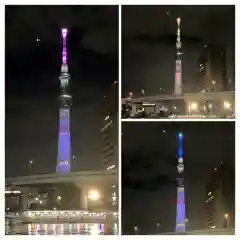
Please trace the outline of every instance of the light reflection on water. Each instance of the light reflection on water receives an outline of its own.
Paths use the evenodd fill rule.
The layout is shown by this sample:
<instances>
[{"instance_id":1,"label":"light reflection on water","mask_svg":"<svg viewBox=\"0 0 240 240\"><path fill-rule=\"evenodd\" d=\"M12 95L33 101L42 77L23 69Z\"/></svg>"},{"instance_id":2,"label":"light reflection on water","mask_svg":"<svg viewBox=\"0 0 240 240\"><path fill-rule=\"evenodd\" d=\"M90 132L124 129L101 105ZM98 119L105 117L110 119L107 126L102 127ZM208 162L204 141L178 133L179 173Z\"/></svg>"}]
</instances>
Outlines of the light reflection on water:
<instances>
[{"instance_id":1,"label":"light reflection on water","mask_svg":"<svg viewBox=\"0 0 240 240\"><path fill-rule=\"evenodd\" d=\"M110 224L94 223L30 223L28 224L17 224L10 228L6 226L5 233L7 235L20 235L18 234L27 235L103 235L107 234L116 235L118 231L116 223L109 225Z\"/></svg>"}]
</instances>

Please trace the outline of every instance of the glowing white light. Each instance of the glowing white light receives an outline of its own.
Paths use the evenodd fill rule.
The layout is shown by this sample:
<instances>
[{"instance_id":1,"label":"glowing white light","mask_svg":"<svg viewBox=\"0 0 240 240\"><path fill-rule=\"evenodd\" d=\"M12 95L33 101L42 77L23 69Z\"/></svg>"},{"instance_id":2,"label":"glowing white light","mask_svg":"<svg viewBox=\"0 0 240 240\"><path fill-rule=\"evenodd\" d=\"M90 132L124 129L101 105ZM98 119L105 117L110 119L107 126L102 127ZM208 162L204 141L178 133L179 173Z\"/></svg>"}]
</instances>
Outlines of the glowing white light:
<instances>
[{"instance_id":1,"label":"glowing white light","mask_svg":"<svg viewBox=\"0 0 240 240\"><path fill-rule=\"evenodd\" d=\"M183 163L183 158L181 157L179 157L178 160L179 163Z\"/></svg>"},{"instance_id":2,"label":"glowing white light","mask_svg":"<svg viewBox=\"0 0 240 240\"><path fill-rule=\"evenodd\" d=\"M7 191L9 190L5 191L5 194L20 194L22 192L20 191L16 191L18 190L14 191Z\"/></svg>"},{"instance_id":3,"label":"glowing white light","mask_svg":"<svg viewBox=\"0 0 240 240\"><path fill-rule=\"evenodd\" d=\"M116 165L112 165L106 168L107 172L108 171L116 167L114 166Z\"/></svg>"},{"instance_id":4,"label":"glowing white light","mask_svg":"<svg viewBox=\"0 0 240 240\"><path fill-rule=\"evenodd\" d=\"M227 101L224 101L224 109L230 109L231 107L231 103Z\"/></svg>"},{"instance_id":5,"label":"glowing white light","mask_svg":"<svg viewBox=\"0 0 240 240\"><path fill-rule=\"evenodd\" d=\"M178 28L180 26L180 22L181 20L182 19L178 18L177 19Z\"/></svg>"},{"instance_id":6,"label":"glowing white light","mask_svg":"<svg viewBox=\"0 0 240 240\"><path fill-rule=\"evenodd\" d=\"M61 96L61 97L70 98L72 98L70 95L64 94L62 95Z\"/></svg>"},{"instance_id":7,"label":"glowing white light","mask_svg":"<svg viewBox=\"0 0 240 240\"><path fill-rule=\"evenodd\" d=\"M109 115L106 117L105 116L105 121L106 121L110 118Z\"/></svg>"},{"instance_id":8,"label":"glowing white light","mask_svg":"<svg viewBox=\"0 0 240 240\"><path fill-rule=\"evenodd\" d=\"M59 201L63 198L60 196L58 196L57 199Z\"/></svg>"},{"instance_id":9,"label":"glowing white light","mask_svg":"<svg viewBox=\"0 0 240 240\"><path fill-rule=\"evenodd\" d=\"M99 235L100 231L98 227L98 224L93 224L91 230L91 235Z\"/></svg>"},{"instance_id":10,"label":"glowing white light","mask_svg":"<svg viewBox=\"0 0 240 240\"><path fill-rule=\"evenodd\" d=\"M211 192L209 192L208 195L209 197L211 194Z\"/></svg>"},{"instance_id":11,"label":"glowing white light","mask_svg":"<svg viewBox=\"0 0 240 240\"><path fill-rule=\"evenodd\" d=\"M199 105L195 102L190 103L190 107L189 105L190 109L191 110L197 110L198 106Z\"/></svg>"},{"instance_id":12,"label":"glowing white light","mask_svg":"<svg viewBox=\"0 0 240 240\"><path fill-rule=\"evenodd\" d=\"M211 226L212 229L215 229L215 226Z\"/></svg>"},{"instance_id":13,"label":"glowing white light","mask_svg":"<svg viewBox=\"0 0 240 240\"><path fill-rule=\"evenodd\" d=\"M96 190L90 190L88 194L88 198L91 200L95 200L94 201L99 199L100 197L100 195L98 191Z\"/></svg>"},{"instance_id":14,"label":"glowing white light","mask_svg":"<svg viewBox=\"0 0 240 240\"><path fill-rule=\"evenodd\" d=\"M181 164L180 164L176 167L178 168L178 172L181 173L184 171L184 166Z\"/></svg>"}]
</instances>

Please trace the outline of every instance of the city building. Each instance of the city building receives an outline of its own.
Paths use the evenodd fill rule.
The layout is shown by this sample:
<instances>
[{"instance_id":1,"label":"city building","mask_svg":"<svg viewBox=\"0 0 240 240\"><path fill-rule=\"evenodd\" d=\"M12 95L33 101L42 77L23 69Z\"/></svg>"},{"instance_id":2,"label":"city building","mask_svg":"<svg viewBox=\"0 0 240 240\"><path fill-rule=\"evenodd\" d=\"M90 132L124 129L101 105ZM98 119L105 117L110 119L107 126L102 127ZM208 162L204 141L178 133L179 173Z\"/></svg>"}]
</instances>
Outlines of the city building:
<instances>
[{"instance_id":1,"label":"city building","mask_svg":"<svg viewBox=\"0 0 240 240\"><path fill-rule=\"evenodd\" d=\"M115 81L111 87L108 96L105 96L105 100L104 113L105 113L104 120L104 126L101 130L103 138L103 147L102 152L103 162L103 166L106 171L117 168L118 160L118 120L117 122L118 116L118 90L117 81ZM109 210L110 209L116 211L117 207L118 207L117 202L117 193L118 189L116 185L112 185L111 187L111 191L110 193L111 197L110 201L106 199L106 207L107 205Z\"/></svg>"},{"instance_id":2,"label":"city building","mask_svg":"<svg viewBox=\"0 0 240 240\"><path fill-rule=\"evenodd\" d=\"M226 52L224 47L212 43L208 43L203 46L203 50L200 54L199 61L199 81L201 90L206 92L221 91L227 90L228 86L227 75L226 56Z\"/></svg>"},{"instance_id":3,"label":"city building","mask_svg":"<svg viewBox=\"0 0 240 240\"><path fill-rule=\"evenodd\" d=\"M117 101L118 99L117 94L118 90L117 86L117 82L115 81L109 92L109 96L105 96L105 105L104 110L105 114L104 119L104 125L102 129L101 130L103 138L103 146L102 153L104 169L107 170L113 169L117 167L118 159L117 143L118 139L117 124L117 115L118 117L117 108L118 110Z\"/></svg>"},{"instance_id":4,"label":"city building","mask_svg":"<svg viewBox=\"0 0 240 240\"><path fill-rule=\"evenodd\" d=\"M207 226L209 228L215 229L226 228L234 228L235 222L235 186L234 181L235 179L233 170L228 169L222 161L219 167L214 168L211 172L207 183L206 190L205 203Z\"/></svg>"}]
</instances>

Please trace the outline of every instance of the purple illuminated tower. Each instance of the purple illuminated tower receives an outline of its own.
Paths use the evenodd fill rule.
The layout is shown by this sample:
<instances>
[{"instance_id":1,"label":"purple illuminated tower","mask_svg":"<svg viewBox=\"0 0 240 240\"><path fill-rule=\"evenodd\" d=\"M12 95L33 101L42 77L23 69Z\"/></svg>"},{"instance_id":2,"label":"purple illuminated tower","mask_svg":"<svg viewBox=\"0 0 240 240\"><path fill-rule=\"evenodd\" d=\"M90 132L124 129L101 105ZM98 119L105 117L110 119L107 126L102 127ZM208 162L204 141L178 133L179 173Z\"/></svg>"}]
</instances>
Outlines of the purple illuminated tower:
<instances>
[{"instance_id":1,"label":"purple illuminated tower","mask_svg":"<svg viewBox=\"0 0 240 240\"><path fill-rule=\"evenodd\" d=\"M71 144L70 123L70 119L71 97L68 93L68 88L70 77L68 73L67 56L67 29L62 29L62 40L63 44L62 51L62 60L61 73L59 78L60 82L61 90L59 98L60 102L59 113L59 122L58 145L58 156L57 161L56 172L63 174L68 174L71 170Z\"/></svg>"},{"instance_id":2,"label":"purple illuminated tower","mask_svg":"<svg viewBox=\"0 0 240 240\"><path fill-rule=\"evenodd\" d=\"M182 54L181 49L180 29L180 18L177 18L177 33L176 50L176 62L175 79L174 94L177 95L181 95L182 93L182 66L180 56Z\"/></svg>"},{"instance_id":3,"label":"purple illuminated tower","mask_svg":"<svg viewBox=\"0 0 240 240\"><path fill-rule=\"evenodd\" d=\"M183 138L183 134L180 132L179 132L177 138L178 136L178 144L179 142L178 151L178 157L177 168L178 172L177 185L177 203L176 222L176 232L182 233L186 231L186 226L185 209L185 205L184 186L184 179L183 175L184 171L183 156L182 142Z\"/></svg>"}]
</instances>

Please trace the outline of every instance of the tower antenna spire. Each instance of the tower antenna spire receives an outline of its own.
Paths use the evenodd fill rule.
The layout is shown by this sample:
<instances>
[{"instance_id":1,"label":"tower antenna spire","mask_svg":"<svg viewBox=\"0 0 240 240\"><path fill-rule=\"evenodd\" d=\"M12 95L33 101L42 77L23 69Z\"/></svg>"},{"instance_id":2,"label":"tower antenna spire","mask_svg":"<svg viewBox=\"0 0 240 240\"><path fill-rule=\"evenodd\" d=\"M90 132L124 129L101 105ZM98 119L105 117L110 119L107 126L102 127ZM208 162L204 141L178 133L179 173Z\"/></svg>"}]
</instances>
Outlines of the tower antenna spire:
<instances>
[{"instance_id":1,"label":"tower antenna spire","mask_svg":"<svg viewBox=\"0 0 240 240\"><path fill-rule=\"evenodd\" d=\"M176 43L177 55L180 55L181 44L180 29L180 25L181 19L179 18L177 18L177 39Z\"/></svg>"},{"instance_id":2,"label":"tower antenna spire","mask_svg":"<svg viewBox=\"0 0 240 240\"><path fill-rule=\"evenodd\" d=\"M63 28L62 31L62 71L60 72L68 72L67 61L67 36L68 30L65 28Z\"/></svg>"}]
</instances>

